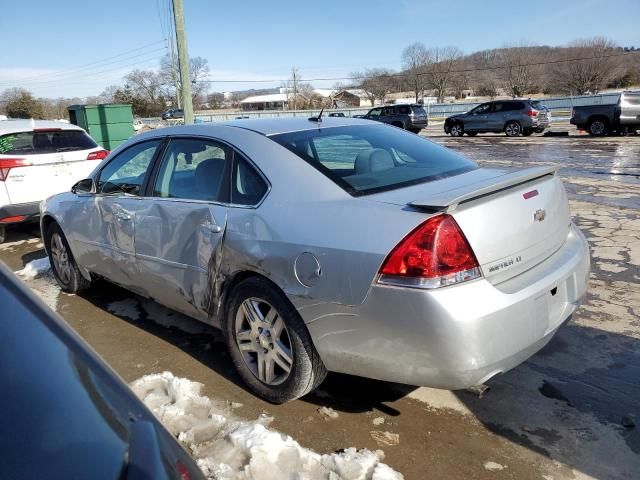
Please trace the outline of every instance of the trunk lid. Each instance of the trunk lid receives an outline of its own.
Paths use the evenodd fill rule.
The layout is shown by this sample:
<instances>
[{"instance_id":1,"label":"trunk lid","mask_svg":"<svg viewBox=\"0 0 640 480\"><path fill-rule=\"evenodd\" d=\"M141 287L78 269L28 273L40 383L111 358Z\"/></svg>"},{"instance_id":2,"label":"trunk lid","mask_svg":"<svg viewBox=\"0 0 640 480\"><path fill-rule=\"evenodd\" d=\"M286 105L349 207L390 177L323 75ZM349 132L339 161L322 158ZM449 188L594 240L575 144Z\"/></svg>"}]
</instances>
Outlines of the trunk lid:
<instances>
[{"instance_id":1,"label":"trunk lid","mask_svg":"<svg viewBox=\"0 0 640 480\"><path fill-rule=\"evenodd\" d=\"M561 247L567 237L570 223L570 213L563 185L552 167L537 167L520 170L480 169L438 181L371 196L369 199L418 208L433 213L441 211L452 215L464 233L477 258L485 278L496 285L531 268L546 259Z\"/></svg>"}]
</instances>

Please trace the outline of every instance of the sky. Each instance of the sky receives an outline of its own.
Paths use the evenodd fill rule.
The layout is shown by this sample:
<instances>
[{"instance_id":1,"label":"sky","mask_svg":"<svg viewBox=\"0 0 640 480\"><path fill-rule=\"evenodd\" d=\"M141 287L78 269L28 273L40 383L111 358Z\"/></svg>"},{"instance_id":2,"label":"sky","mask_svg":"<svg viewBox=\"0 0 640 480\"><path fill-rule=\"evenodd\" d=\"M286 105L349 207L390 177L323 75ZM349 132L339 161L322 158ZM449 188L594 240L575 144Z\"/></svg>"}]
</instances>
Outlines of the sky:
<instances>
[{"instance_id":1,"label":"sky","mask_svg":"<svg viewBox=\"0 0 640 480\"><path fill-rule=\"evenodd\" d=\"M640 46L640 0L539 0L519 3L516 9L505 8L505 1L358 0L276 1L242 0L184 0L185 20L189 55L207 58L211 69L210 80L272 80L266 83L210 83L210 92L279 86L295 65L303 79L348 76L351 72L376 67L400 69L402 49L414 42L422 42L428 47L455 45L465 53L520 43L562 45L578 38L604 36L623 46ZM68 0L55 2L50 0L0 0L0 29L3 47L0 51L0 91L10 87L23 87L43 97L82 97L99 94L107 85L123 84L122 77L134 68L156 69L166 50L168 0ZM335 81L313 82L316 87L330 87Z\"/></svg>"}]
</instances>

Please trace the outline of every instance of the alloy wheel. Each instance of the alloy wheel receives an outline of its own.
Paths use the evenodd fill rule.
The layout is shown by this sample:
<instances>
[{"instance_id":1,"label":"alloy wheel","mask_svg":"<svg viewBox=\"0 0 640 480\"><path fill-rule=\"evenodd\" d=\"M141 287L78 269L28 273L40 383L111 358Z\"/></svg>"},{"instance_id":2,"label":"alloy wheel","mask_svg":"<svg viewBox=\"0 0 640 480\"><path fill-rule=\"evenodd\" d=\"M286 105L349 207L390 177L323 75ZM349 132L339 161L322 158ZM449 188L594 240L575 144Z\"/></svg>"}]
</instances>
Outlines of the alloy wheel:
<instances>
[{"instance_id":1,"label":"alloy wheel","mask_svg":"<svg viewBox=\"0 0 640 480\"><path fill-rule=\"evenodd\" d=\"M509 136L517 136L520 134L521 128L519 124L515 122L511 122L506 125L505 129L505 133Z\"/></svg>"},{"instance_id":2,"label":"alloy wheel","mask_svg":"<svg viewBox=\"0 0 640 480\"><path fill-rule=\"evenodd\" d=\"M592 122L590 126L590 133L595 136L599 136L604 134L606 128L604 122L598 120L593 122Z\"/></svg>"},{"instance_id":3,"label":"alloy wheel","mask_svg":"<svg viewBox=\"0 0 640 480\"><path fill-rule=\"evenodd\" d=\"M462 136L463 132L463 128L461 124L455 123L451 128L450 132L452 136L457 137Z\"/></svg>"},{"instance_id":4,"label":"alloy wheel","mask_svg":"<svg viewBox=\"0 0 640 480\"><path fill-rule=\"evenodd\" d=\"M53 266L62 283L67 284L71 281L71 266L67 250L59 233L54 233L51 237L51 254L53 262Z\"/></svg>"},{"instance_id":5,"label":"alloy wheel","mask_svg":"<svg viewBox=\"0 0 640 480\"><path fill-rule=\"evenodd\" d=\"M255 298L248 298L242 302L236 313L235 322L235 331L236 343L246 365L256 378L267 385L278 385L286 381L290 374L293 366L293 352L290 336L284 321L276 309L263 299Z\"/></svg>"}]
</instances>

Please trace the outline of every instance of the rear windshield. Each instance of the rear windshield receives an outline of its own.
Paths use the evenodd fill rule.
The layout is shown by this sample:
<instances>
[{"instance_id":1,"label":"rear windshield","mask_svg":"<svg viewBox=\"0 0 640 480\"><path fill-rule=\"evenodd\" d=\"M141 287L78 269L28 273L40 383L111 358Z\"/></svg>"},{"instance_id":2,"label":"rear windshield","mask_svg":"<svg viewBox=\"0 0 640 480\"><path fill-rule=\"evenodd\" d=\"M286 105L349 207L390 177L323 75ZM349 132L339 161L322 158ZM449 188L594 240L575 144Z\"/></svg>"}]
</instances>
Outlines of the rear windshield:
<instances>
[{"instance_id":1,"label":"rear windshield","mask_svg":"<svg viewBox=\"0 0 640 480\"><path fill-rule=\"evenodd\" d=\"M539 110L544 109L548 108L539 101L531 101L529 102L532 108Z\"/></svg>"},{"instance_id":2,"label":"rear windshield","mask_svg":"<svg viewBox=\"0 0 640 480\"><path fill-rule=\"evenodd\" d=\"M412 106L411 108L414 114L417 115L425 115L426 117L426 112L422 106Z\"/></svg>"},{"instance_id":3,"label":"rear windshield","mask_svg":"<svg viewBox=\"0 0 640 480\"><path fill-rule=\"evenodd\" d=\"M45 154L70 151L86 150L96 148L98 145L84 131L76 130L43 130L39 131L21 132L4 135L0 137L0 154L17 155L22 155Z\"/></svg>"},{"instance_id":4,"label":"rear windshield","mask_svg":"<svg viewBox=\"0 0 640 480\"><path fill-rule=\"evenodd\" d=\"M355 196L368 194L436 180L460 174L477 168L476 164L454 152L416 135L399 129L381 125L361 125L318 129L274 135L270 138L305 160L348 192Z\"/></svg>"}]
</instances>

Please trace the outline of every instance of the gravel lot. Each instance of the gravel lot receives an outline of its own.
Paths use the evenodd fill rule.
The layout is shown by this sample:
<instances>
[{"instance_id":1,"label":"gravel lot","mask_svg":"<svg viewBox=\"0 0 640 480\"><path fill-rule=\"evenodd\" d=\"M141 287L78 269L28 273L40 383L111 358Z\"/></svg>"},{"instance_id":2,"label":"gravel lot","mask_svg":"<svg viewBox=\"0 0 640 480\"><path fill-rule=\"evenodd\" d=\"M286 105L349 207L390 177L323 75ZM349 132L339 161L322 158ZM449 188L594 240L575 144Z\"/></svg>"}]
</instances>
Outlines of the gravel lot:
<instances>
[{"instance_id":1,"label":"gravel lot","mask_svg":"<svg viewBox=\"0 0 640 480\"><path fill-rule=\"evenodd\" d=\"M490 382L491 390L481 398L467 392L449 392L373 381L342 375L331 375L318 391L300 400L278 407L260 401L244 390L229 361L220 335L210 328L102 281L83 296L62 295L49 275L27 280L30 287L65 319L125 380L132 381L146 374L166 371L204 384L203 393L219 402L233 402L235 415L251 420L265 412L274 417L271 427L293 436L301 444L323 454L350 447L384 450L384 462L411 479L561 479L588 478L637 479L640 471L640 254L640 136L595 139L587 136L507 138L501 134L454 139L443 135L441 126L433 126L421 134L459 151L483 165L504 166L559 165L569 193L574 220L585 233L592 247L592 272L589 293L584 305L546 348L524 364ZM0 258L15 271L44 254L35 226L9 230L7 243L0 246ZM570 130L567 125L556 125L553 130Z\"/></svg>"}]
</instances>

